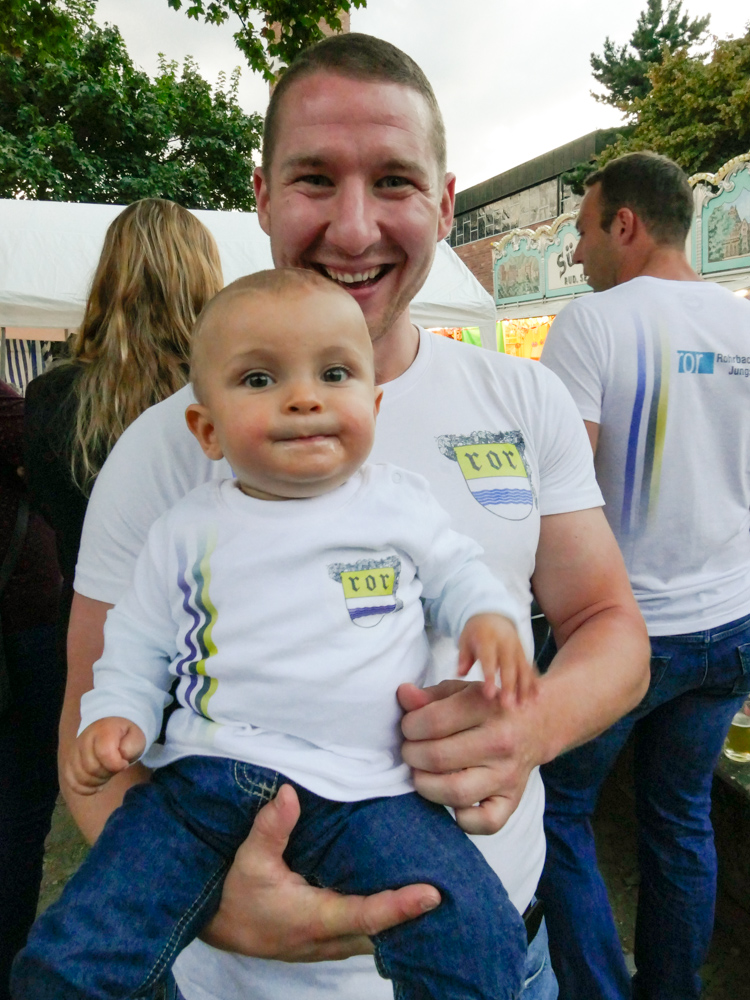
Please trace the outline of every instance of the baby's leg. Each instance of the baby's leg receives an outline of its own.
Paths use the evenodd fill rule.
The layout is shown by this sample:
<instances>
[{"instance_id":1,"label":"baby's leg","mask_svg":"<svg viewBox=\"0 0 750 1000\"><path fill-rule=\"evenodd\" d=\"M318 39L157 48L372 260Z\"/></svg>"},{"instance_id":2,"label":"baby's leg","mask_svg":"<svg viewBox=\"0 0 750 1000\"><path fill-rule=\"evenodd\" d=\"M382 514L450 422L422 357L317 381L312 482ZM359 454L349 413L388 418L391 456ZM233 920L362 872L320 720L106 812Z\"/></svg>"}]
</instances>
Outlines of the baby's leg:
<instances>
[{"instance_id":1,"label":"baby's leg","mask_svg":"<svg viewBox=\"0 0 750 1000\"><path fill-rule=\"evenodd\" d=\"M331 803L298 788L302 807L302 823L292 836L286 857L292 867L313 881L344 891L365 894L418 882L434 884L441 892L442 904L434 911L373 937L380 974L394 980L394 993L401 1000L511 1000L521 994L527 937L521 917L483 856L444 809L412 794L348 804Z\"/></svg>"},{"instance_id":2,"label":"baby's leg","mask_svg":"<svg viewBox=\"0 0 750 1000\"><path fill-rule=\"evenodd\" d=\"M277 793L278 777L274 772L220 758L190 757L155 772L152 782L131 789L57 903L53 904L34 925L28 943L13 966L12 991L13 1000L111 1000L115 998L149 996L171 967L178 953L192 940L217 909L224 878L239 844L246 838L257 810Z\"/></svg>"}]
</instances>

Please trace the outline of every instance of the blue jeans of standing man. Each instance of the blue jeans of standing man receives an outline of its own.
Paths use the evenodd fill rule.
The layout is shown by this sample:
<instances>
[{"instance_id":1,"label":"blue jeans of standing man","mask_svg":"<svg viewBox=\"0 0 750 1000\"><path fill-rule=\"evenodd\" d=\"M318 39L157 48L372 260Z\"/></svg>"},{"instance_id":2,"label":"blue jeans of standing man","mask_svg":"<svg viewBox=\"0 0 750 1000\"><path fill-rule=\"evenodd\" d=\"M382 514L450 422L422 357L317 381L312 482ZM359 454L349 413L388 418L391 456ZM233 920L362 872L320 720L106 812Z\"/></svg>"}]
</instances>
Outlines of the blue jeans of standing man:
<instances>
[{"instance_id":1,"label":"blue jeans of standing man","mask_svg":"<svg viewBox=\"0 0 750 1000\"><path fill-rule=\"evenodd\" d=\"M546 792L545 830L547 838L547 859L539 891L545 905L553 966L559 982L561 1000L679 1000L698 1000L701 988L698 970L705 960L713 929L717 867L710 813L713 771L732 718L750 691L750 615L721 626L692 634L652 638L651 683L643 703L596 739L567 753L542 768ZM634 740L634 764L640 881L635 940L636 974L631 983L596 858L591 819L602 783L631 732Z\"/></svg>"},{"instance_id":2,"label":"blue jeans of standing man","mask_svg":"<svg viewBox=\"0 0 750 1000\"><path fill-rule=\"evenodd\" d=\"M175 958L217 910L223 879L259 808L274 797L285 776L264 768L223 758L189 757L156 771L151 783L131 789L59 901L45 912L32 930L27 947L14 962L11 991L16 1000L111 1000L123 997L149 997L168 975ZM373 937L377 970L393 982L398 1000L513 1000L522 990L527 937L523 922L491 868L443 807L427 802L415 793L351 803L331 802L295 785L302 813L284 856L291 867L313 883L361 895L422 881L437 886L443 901L437 909Z\"/></svg>"}]
</instances>

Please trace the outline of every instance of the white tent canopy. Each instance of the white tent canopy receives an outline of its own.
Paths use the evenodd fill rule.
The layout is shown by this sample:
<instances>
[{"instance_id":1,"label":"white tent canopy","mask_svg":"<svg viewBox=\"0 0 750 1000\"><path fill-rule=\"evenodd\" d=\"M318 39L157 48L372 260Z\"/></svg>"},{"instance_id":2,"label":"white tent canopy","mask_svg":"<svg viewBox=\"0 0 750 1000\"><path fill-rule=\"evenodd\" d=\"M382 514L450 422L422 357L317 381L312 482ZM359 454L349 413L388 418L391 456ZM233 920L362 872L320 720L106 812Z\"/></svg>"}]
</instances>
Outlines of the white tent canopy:
<instances>
[{"instance_id":1,"label":"white tent canopy","mask_svg":"<svg viewBox=\"0 0 750 1000\"><path fill-rule=\"evenodd\" d=\"M108 225L124 206L115 206L15 200L0 200L0 327L75 328L80 324L89 288ZM426 327L480 327L483 346L495 350L495 306L492 298L445 242L439 243L430 276L412 304L411 317ZM245 274L273 266L269 243L254 214L195 210L195 214L215 236L220 252L224 277L227 283Z\"/></svg>"}]
</instances>

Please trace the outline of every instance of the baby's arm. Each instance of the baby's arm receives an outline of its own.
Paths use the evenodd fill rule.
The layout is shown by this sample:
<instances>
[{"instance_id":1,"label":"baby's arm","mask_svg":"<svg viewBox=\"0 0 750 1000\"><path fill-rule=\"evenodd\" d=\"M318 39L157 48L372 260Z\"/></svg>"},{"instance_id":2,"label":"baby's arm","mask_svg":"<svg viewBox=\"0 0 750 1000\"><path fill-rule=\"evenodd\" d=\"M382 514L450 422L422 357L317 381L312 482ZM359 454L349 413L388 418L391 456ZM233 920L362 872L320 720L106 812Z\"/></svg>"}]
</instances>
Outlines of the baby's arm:
<instances>
[{"instance_id":1,"label":"baby's arm","mask_svg":"<svg viewBox=\"0 0 750 1000\"><path fill-rule=\"evenodd\" d=\"M92 795L115 774L125 769L143 753L146 743L145 734L136 724L125 718L107 717L93 722L78 736L72 753L65 766L65 778L77 794Z\"/></svg>"},{"instance_id":2,"label":"baby's arm","mask_svg":"<svg viewBox=\"0 0 750 1000\"><path fill-rule=\"evenodd\" d=\"M501 682L500 701L506 709L537 695L537 674L525 655L516 627L510 619L498 614L476 614L468 620L461 633L458 644L459 649L458 676L465 676L476 661L480 661L485 678L483 693L489 701L496 696L496 676L499 669Z\"/></svg>"}]
</instances>

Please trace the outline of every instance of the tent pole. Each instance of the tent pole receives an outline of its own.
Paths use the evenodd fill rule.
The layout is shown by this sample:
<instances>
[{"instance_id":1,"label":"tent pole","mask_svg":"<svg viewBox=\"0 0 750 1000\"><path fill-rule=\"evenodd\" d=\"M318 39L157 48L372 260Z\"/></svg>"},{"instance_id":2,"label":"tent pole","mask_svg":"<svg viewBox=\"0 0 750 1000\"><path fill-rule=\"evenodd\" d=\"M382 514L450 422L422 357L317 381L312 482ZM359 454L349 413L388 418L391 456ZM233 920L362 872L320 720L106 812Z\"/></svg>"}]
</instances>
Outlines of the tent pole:
<instances>
[{"instance_id":1,"label":"tent pole","mask_svg":"<svg viewBox=\"0 0 750 1000\"><path fill-rule=\"evenodd\" d=\"M0 327L0 380L6 381L6 331L5 327Z\"/></svg>"}]
</instances>

